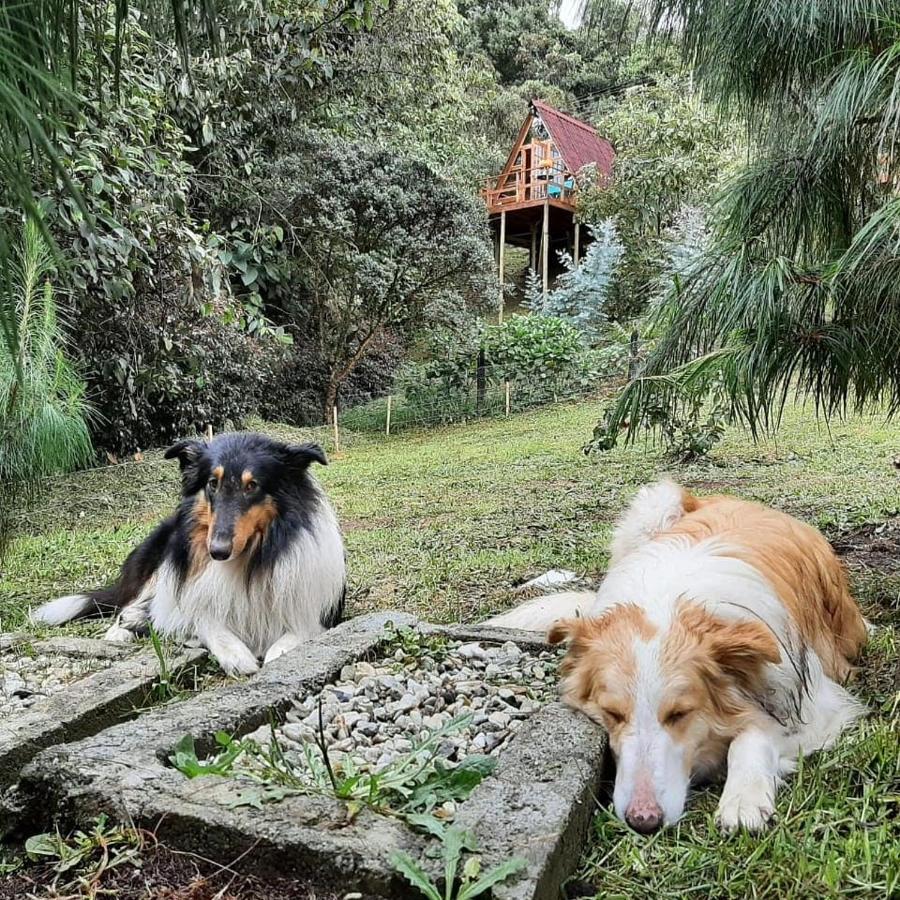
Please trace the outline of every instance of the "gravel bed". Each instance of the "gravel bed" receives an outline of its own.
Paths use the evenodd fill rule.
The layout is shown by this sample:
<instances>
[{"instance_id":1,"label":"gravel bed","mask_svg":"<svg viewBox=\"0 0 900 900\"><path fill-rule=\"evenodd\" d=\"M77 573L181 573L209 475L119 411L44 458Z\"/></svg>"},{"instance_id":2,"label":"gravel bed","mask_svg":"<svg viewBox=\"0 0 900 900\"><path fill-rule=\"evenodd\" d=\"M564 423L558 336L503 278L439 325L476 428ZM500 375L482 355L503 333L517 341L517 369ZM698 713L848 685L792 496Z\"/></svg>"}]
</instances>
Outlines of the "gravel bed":
<instances>
[{"instance_id":1,"label":"gravel bed","mask_svg":"<svg viewBox=\"0 0 900 900\"><path fill-rule=\"evenodd\" d=\"M36 652L27 646L17 646L4 651L0 659L0 718L28 709L41 700L63 689L82 678L110 667L113 659L76 657L62 654Z\"/></svg>"},{"instance_id":2,"label":"gravel bed","mask_svg":"<svg viewBox=\"0 0 900 900\"><path fill-rule=\"evenodd\" d=\"M331 764L340 764L348 754L359 771L378 772L410 751L430 733L446 728L455 718L471 715L471 722L444 735L436 749L436 756L451 767L472 754L497 756L529 716L557 694L557 672L560 655L557 651L528 652L512 642L501 644L446 642L442 647L424 649L419 653L400 647L381 659L345 666L338 681L322 689L322 718ZM319 692L298 698L281 726L275 729L279 744L295 764L303 765L303 747L316 739L319 717ZM266 726L247 736L265 746L271 742L271 728Z\"/></svg>"}]
</instances>

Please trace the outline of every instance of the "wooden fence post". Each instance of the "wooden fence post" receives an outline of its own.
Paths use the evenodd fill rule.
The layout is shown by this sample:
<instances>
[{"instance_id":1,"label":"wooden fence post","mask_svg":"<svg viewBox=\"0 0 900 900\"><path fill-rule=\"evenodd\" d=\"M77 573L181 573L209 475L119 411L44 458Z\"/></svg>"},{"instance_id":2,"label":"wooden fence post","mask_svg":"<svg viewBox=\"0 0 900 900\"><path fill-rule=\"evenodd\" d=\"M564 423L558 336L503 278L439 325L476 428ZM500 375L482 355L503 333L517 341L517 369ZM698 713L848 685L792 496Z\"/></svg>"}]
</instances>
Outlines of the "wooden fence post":
<instances>
[{"instance_id":1,"label":"wooden fence post","mask_svg":"<svg viewBox=\"0 0 900 900\"><path fill-rule=\"evenodd\" d=\"M628 371L628 377L629 381L633 380L636 374L638 363L638 357L639 337L638 330L632 332L630 343L630 355Z\"/></svg>"},{"instance_id":2,"label":"wooden fence post","mask_svg":"<svg viewBox=\"0 0 900 900\"><path fill-rule=\"evenodd\" d=\"M392 395L388 395L387 400L386 425L386 436L390 436L391 419L392 405Z\"/></svg>"},{"instance_id":3,"label":"wooden fence post","mask_svg":"<svg viewBox=\"0 0 900 900\"><path fill-rule=\"evenodd\" d=\"M206 430L206 437L207 441L211 441L214 435L213 432L213 428L212 424L208 424Z\"/></svg>"},{"instance_id":4,"label":"wooden fence post","mask_svg":"<svg viewBox=\"0 0 900 900\"><path fill-rule=\"evenodd\" d=\"M479 349L476 365L476 412L480 411L484 403L486 388L486 358L484 348Z\"/></svg>"},{"instance_id":5,"label":"wooden fence post","mask_svg":"<svg viewBox=\"0 0 900 900\"><path fill-rule=\"evenodd\" d=\"M335 453L340 453L340 442L338 418L338 410L336 402L333 408L333 419L334 443Z\"/></svg>"},{"instance_id":6,"label":"wooden fence post","mask_svg":"<svg viewBox=\"0 0 900 900\"><path fill-rule=\"evenodd\" d=\"M510 382L506 380L505 385L505 413L507 417L510 415Z\"/></svg>"}]
</instances>

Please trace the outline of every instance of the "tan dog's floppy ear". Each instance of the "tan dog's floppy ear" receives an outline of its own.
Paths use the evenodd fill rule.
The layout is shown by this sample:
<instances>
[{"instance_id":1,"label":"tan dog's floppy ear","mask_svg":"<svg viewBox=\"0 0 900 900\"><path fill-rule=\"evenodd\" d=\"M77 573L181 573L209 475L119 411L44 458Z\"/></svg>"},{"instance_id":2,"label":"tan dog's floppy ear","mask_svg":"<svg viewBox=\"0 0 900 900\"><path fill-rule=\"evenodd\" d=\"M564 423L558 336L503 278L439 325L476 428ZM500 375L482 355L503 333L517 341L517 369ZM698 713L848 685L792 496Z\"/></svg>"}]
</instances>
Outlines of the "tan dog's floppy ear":
<instances>
[{"instance_id":1,"label":"tan dog's floppy ear","mask_svg":"<svg viewBox=\"0 0 900 900\"><path fill-rule=\"evenodd\" d=\"M757 679L764 664L781 662L781 653L777 640L770 629L761 622L751 621L733 623L724 623L711 634L712 643L711 648L712 656L721 668L742 684L749 685Z\"/></svg>"},{"instance_id":2,"label":"tan dog's floppy ear","mask_svg":"<svg viewBox=\"0 0 900 900\"><path fill-rule=\"evenodd\" d=\"M614 618L614 614L608 611L602 615L588 618L579 617L559 620L552 625L548 633L548 643L556 644L569 641L569 653L577 655L583 652L589 642L604 635Z\"/></svg>"},{"instance_id":3,"label":"tan dog's floppy ear","mask_svg":"<svg viewBox=\"0 0 900 900\"><path fill-rule=\"evenodd\" d=\"M579 624L581 620L575 619L561 619L556 622L550 627L547 637L548 642L555 645L574 638L577 632Z\"/></svg>"},{"instance_id":4,"label":"tan dog's floppy ear","mask_svg":"<svg viewBox=\"0 0 900 900\"><path fill-rule=\"evenodd\" d=\"M554 623L548 631L548 642L552 644L567 642L566 655L561 667L563 672L570 670L588 651L593 641L604 633L607 623L605 617L591 619L579 618L562 619Z\"/></svg>"}]
</instances>

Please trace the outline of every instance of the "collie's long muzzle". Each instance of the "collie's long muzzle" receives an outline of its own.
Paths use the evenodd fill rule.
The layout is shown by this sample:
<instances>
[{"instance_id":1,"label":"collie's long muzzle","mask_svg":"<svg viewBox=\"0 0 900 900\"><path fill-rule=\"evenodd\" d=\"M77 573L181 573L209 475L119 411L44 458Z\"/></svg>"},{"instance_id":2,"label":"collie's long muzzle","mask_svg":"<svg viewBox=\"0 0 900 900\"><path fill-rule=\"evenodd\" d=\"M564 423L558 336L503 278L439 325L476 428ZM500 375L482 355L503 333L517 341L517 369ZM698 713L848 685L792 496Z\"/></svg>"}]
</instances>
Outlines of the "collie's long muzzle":
<instances>
[{"instance_id":1,"label":"collie's long muzzle","mask_svg":"<svg viewBox=\"0 0 900 900\"><path fill-rule=\"evenodd\" d=\"M226 561L233 557L235 546L235 534L236 524L241 513L236 504L222 504L216 511L210 524L207 545L210 556L215 561Z\"/></svg>"}]
</instances>

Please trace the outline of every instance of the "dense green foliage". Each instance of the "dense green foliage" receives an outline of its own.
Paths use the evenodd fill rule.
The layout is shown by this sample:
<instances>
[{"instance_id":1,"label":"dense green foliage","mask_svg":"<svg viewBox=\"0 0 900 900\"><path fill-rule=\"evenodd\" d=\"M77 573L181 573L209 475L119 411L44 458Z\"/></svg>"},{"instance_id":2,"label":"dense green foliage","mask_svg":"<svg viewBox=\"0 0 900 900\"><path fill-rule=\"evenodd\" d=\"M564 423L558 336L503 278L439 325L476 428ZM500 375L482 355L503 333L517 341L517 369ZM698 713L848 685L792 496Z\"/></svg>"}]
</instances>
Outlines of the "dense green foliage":
<instances>
[{"instance_id":1,"label":"dense green foliage","mask_svg":"<svg viewBox=\"0 0 900 900\"><path fill-rule=\"evenodd\" d=\"M679 72L670 56L652 83L638 85L613 101L600 101L595 118L616 148L615 177L611 184L599 185L581 195L579 209L583 221L598 222L613 216L625 250L609 312L619 317L641 313L651 299L664 264L664 237L686 207L706 205L735 157L734 133L718 121L691 88L689 79ZM634 56L643 57L639 49Z\"/></svg>"},{"instance_id":2,"label":"dense green foliage","mask_svg":"<svg viewBox=\"0 0 900 900\"><path fill-rule=\"evenodd\" d=\"M420 161L330 137L301 134L292 139L290 149L268 169L263 200L286 229L281 249L281 282L268 292L269 305L275 302L297 333L296 343L306 343L317 356L310 369L320 383L321 410L328 421L341 387L374 345L382 344L388 336L411 337L427 322L434 326L452 326L465 318L467 307L476 307L489 292L491 259L483 212L475 199L461 194ZM303 385L285 385L289 390Z\"/></svg>"},{"instance_id":3,"label":"dense green foliage","mask_svg":"<svg viewBox=\"0 0 900 900\"><path fill-rule=\"evenodd\" d=\"M395 424L448 422L488 415L502 415L506 410L506 390L508 384L510 409L523 409L533 405L567 397L587 395L598 390L606 380L621 373L625 360L625 344L619 339L599 347L591 346L582 330L563 317L547 315L514 315L501 325L480 326L465 334L444 330L432 334L426 349L427 361L408 364L399 370L394 389L404 404L394 418ZM355 416L350 421L365 425L370 416ZM379 408L375 421L383 423L383 413ZM608 337L622 338L611 332Z\"/></svg>"},{"instance_id":4,"label":"dense green foliage","mask_svg":"<svg viewBox=\"0 0 900 900\"><path fill-rule=\"evenodd\" d=\"M621 144L623 160L656 152L663 161L649 175L637 160L614 192L585 204L586 216L603 207L623 237L625 258L617 279L568 287L605 300L589 317L587 307L566 314L595 342L608 315L620 319L641 309L643 293L632 285L662 271L666 233L684 203L702 198L698 183L718 170L706 116L675 78L670 42L643 43L641 19L627 2L589 3L581 26L568 29L544 0L492 3L444 0L233 0L216 4L167 0L86 4L49 0L28 6L30 31L7 15L3 39L24 49L22 61L4 60L3 84L30 83L27 105L8 109L10 130L33 138L10 155L5 204L11 210L41 203L48 234L59 251L72 359L96 412L91 424L97 448L121 455L208 426L238 425L253 412L296 423L321 423L335 404L343 408L386 392L405 358L422 360L423 337L440 329L465 357L479 312L494 298L489 241L477 195L481 178L499 167L533 95L594 119ZM656 238L653 269L637 266L654 190ZM662 171L674 157L682 160L680 175ZM664 107L675 95L680 104L670 116Z\"/></svg>"},{"instance_id":5,"label":"dense green foliage","mask_svg":"<svg viewBox=\"0 0 900 900\"><path fill-rule=\"evenodd\" d=\"M730 413L756 429L777 424L787 396L794 390L811 397L825 416L873 402L886 401L892 411L900 404L900 269L897 265L900 205L897 201L900 43L896 4L882 0L807 4L770 0L764 3L658 3L659 15L681 17L685 26L685 48L709 94L726 111L742 118L751 141L751 158L717 198L708 247L686 270L661 312L666 331L638 381L629 386L600 435L628 420L632 431L650 422L653 409L693 403L693 394L718 376L728 397Z\"/></svg>"}]
</instances>

